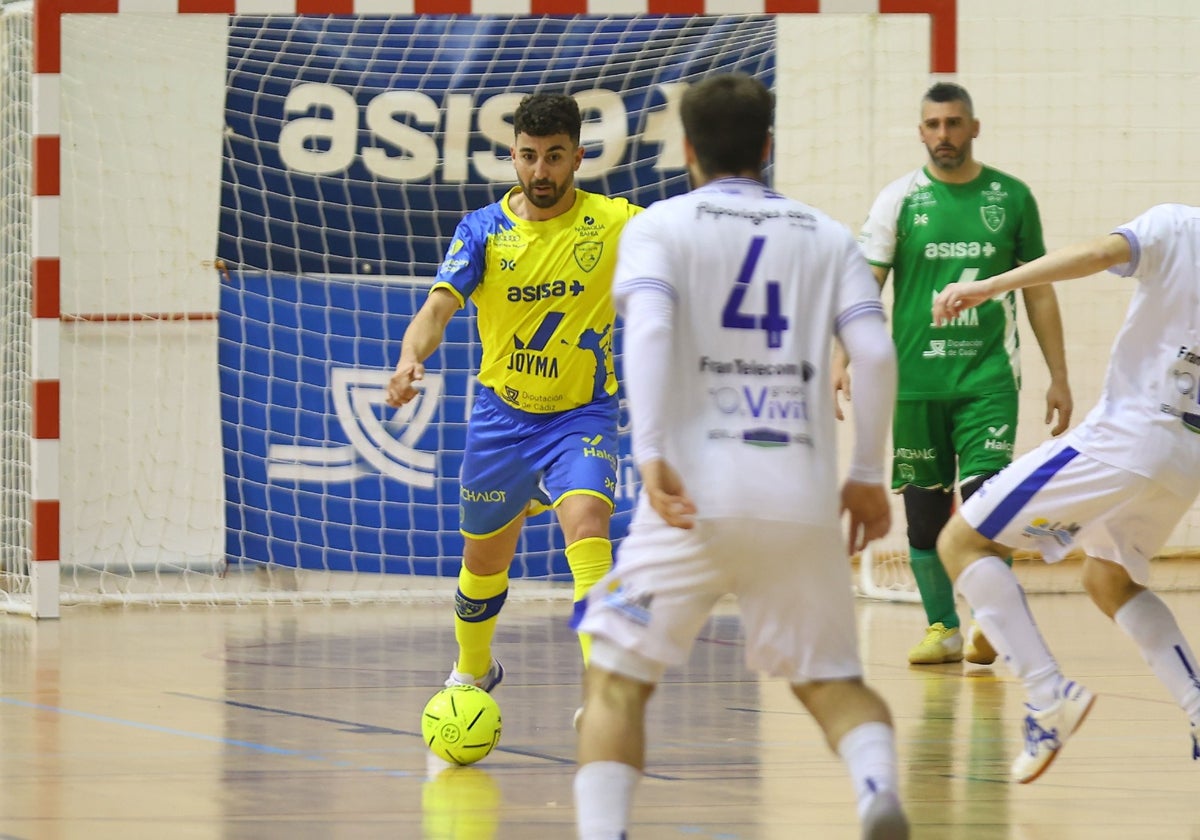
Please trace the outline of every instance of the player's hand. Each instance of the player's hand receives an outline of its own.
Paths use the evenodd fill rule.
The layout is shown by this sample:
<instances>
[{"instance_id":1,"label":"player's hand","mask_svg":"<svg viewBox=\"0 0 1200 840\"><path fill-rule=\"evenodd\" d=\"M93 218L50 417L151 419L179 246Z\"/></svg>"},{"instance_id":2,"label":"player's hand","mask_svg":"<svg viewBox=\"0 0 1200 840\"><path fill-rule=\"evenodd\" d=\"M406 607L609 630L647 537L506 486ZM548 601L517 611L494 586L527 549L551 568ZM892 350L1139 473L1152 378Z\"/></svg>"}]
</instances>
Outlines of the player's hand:
<instances>
[{"instance_id":1,"label":"player's hand","mask_svg":"<svg viewBox=\"0 0 1200 840\"><path fill-rule=\"evenodd\" d=\"M388 384L386 402L393 407L401 407L415 398L420 391L415 385L423 379L425 370L423 364L416 362L406 361L402 359L390 379Z\"/></svg>"},{"instance_id":2,"label":"player's hand","mask_svg":"<svg viewBox=\"0 0 1200 840\"><path fill-rule=\"evenodd\" d=\"M668 525L683 529L690 529L694 527L695 504L688 495L679 475L665 460L655 459L638 465L642 481L642 492L646 493L650 505Z\"/></svg>"},{"instance_id":3,"label":"player's hand","mask_svg":"<svg viewBox=\"0 0 1200 840\"><path fill-rule=\"evenodd\" d=\"M1073 401L1069 386L1064 382L1058 382L1052 381L1046 393L1047 411L1046 409L1045 423L1049 426L1057 413L1057 420L1051 429L1051 436L1058 436L1069 428L1073 411Z\"/></svg>"},{"instance_id":4,"label":"player's hand","mask_svg":"<svg viewBox=\"0 0 1200 840\"><path fill-rule=\"evenodd\" d=\"M886 491L882 484L870 484L848 480L843 485L841 495L841 513L849 513L849 527L848 550L851 555L863 550L869 542L886 536L891 526L891 509Z\"/></svg>"},{"instance_id":5,"label":"player's hand","mask_svg":"<svg viewBox=\"0 0 1200 840\"><path fill-rule=\"evenodd\" d=\"M940 326L956 318L961 312L974 307L994 296L990 283L985 280L952 283L944 288L934 300L932 312L934 324Z\"/></svg>"}]
</instances>

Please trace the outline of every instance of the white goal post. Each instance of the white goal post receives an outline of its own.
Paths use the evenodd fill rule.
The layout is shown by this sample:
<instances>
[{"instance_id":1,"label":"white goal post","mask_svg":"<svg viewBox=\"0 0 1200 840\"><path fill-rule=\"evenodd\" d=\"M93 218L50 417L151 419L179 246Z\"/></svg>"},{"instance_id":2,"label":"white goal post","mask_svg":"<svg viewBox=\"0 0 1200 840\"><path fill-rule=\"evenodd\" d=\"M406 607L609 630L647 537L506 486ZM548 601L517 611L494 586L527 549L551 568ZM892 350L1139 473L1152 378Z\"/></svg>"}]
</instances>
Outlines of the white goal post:
<instances>
[{"instance_id":1,"label":"white goal post","mask_svg":"<svg viewBox=\"0 0 1200 840\"><path fill-rule=\"evenodd\" d=\"M519 95L546 85L574 94L586 110L584 187L648 202L686 188L674 109L683 85L716 69L747 69L771 83L779 102L771 182L856 227L880 186L921 161L914 130L916 103L931 79L957 73L986 115L980 155L1032 183L1052 245L1120 223L1158 200L1183 200L1189 186L1176 165L1196 127L1173 103L1187 90L1195 26L1185 0L1163 4L1156 19L1137 18L1115 0L1095 3L1084 20L1098 32L1128 30L1155 49L1095 51L1069 38L1081 21L1027 0L1001 12L935 0L617 0L337 0L61 0L3 6L3 149L5 428L0 610L56 617L61 605L399 600L448 596L458 567L457 460L473 385L465 373L478 350L469 318L456 318L442 350L430 363L440 390L402 413L383 410L380 385L461 213L497 198L511 182L506 122ZM1064 295L1077 404L1090 405L1122 307L1115 280L1100 294ZM557 598L565 572L558 529L543 515L527 527L514 572L536 583L521 593ZM1047 135L1106 164L1099 197L1080 172L1046 158ZM1028 448L1039 433L1039 360L1028 366L1019 447ZM617 534L634 498L634 474L624 458ZM1031 36L1070 54L1053 62L1029 46ZM1099 113L1123 126L1120 137L1096 131ZM1158 121L1136 146L1126 140L1148 123L1146 112ZM1176 542L1196 544L1189 519ZM1143 101L1149 73L1158 107ZM997 27L1021 36L996 40Z\"/></svg>"}]
</instances>

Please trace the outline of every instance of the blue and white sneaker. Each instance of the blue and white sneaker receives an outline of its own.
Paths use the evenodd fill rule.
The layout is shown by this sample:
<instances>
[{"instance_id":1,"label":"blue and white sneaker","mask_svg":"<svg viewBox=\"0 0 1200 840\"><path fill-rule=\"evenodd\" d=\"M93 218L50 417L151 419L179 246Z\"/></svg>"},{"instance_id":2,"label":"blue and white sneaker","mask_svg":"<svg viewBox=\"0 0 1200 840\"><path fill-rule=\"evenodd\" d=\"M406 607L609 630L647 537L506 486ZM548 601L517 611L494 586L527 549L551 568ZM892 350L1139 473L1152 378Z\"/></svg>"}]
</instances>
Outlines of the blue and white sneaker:
<instances>
[{"instance_id":1,"label":"blue and white sneaker","mask_svg":"<svg viewBox=\"0 0 1200 840\"><path fill-rule=\"evenodd\" d=\"M1013 780L1023 784L1032 782L1042 775L1056 757L1067 740L1080 726L1090 711L1096 698L1094 693L1074 681L1066 681L1056 690L1057 700L1049 707L1039 710L1026 706L1029 710L1024 722L1024 748L1014 761L1011 770Z\"/></svg>"},{"instance_id":2,"label":"blue and white sneaker","mask_svg":"<svg viewBox=\"0 0 1200 840\"><path fill-rule=\"evenodd\" d=\"M473 685L490 693L502 682L505 673L503 667L499 661L493 658L486 674L482 677L477 679L474 675L458 671L455 666L445 682L445 686L449 687L455 685Z\"/></svg>"}]
</instances>

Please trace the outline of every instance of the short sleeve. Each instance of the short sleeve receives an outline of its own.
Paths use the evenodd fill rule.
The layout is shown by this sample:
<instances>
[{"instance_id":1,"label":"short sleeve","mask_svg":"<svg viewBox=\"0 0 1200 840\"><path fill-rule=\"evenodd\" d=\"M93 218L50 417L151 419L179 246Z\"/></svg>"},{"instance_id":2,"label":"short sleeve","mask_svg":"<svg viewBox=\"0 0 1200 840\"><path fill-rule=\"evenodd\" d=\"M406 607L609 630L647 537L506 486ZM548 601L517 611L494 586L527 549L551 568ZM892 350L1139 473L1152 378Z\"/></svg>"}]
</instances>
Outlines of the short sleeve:
<instances>
[{"instance_id":1,"label":"short sleeve","mask_svg":"<svg viewBox=\"0 0 1200 840\"><path fill-rule=\"evenodd\" d=\"M890 268L893 264L895 254L897 233L897 222L899 209L895 184L882 191L876 198L859 234L858 243L867 262L874 265Z\"/></svg>"},{"instance_id":2,"label":"short sleeve","mask_svg":"<svg viewBox=\"0 0 1200 840\"><path fill-rule=\"evenodd\" d=\"M1157 205L1129 222L1116 228L1113 233L1123 236L1129 244L1132 256L1129 262L1113 266L1108 271L1121 276L1143 278L1155 272L1162 263L1165 250L1177 222L1174 205Z\"/></svg>"},{"instance_id":3,"label":"short sleeve","mask_svg":"<svg viewBox=\"0 0 1200 840\"><path fill-rule=\"evenodd\" d=\"M447 288L459 299L460 306L464 305L482 279L486 262L486 239L472 222L474 218L470 215L460 221L455 230L454 236L439 267L433 288Z\"/></svg>"},{"instance_id":4,"label":"short sleeve","mask_svg":"<svg viewBox=\"0 0 1200 840\"><path fill-rule=\"evenodd\" d=\"M837 297L837 311L835 321L835 330L840 331L843 325L863 315L872 314L884 318L885 316L880 294L880 288L861 250L847 231L842 258Z\"/></svg>"},{"instance_id":5,"label":"short sleeve","mask_svg":"<svg viewBox=\"0 0 1200 840\"><path fill-rule=\"evenodd\" d=\"M658 233L660 213L655 213L652 208L630 219L622 232L619 244L617 264L613 284L613 298L618 312L623 314L625 300L634 290L655 290L677 300L677 291L673 274L667 235Z\"/></svg>"}]
</instances>

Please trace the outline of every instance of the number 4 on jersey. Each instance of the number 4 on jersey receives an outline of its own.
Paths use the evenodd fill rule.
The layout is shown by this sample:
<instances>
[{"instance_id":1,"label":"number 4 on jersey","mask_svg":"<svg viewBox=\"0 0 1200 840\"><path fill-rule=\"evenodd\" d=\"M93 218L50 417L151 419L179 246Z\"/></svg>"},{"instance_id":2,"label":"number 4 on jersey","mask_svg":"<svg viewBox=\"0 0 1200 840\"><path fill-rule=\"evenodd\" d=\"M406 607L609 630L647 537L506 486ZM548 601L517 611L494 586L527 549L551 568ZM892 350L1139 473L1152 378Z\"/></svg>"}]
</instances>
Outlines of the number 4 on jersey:
<instances>
[{"instance_id":1,"label":"number 4 on jersey","mask_svg":"<svg viewBox=\"0 0 1200 840\"><path fill-rule=\"evenodd\" d=\"M776 281L766 281L766 312L760 315L748 314L741 309L766 241L766 237L754 237L751 241L749 250L743 262L734 286L726 300L722 315L722 326L732 329L761 329L767 333L767 348L779 348L782 343L782 333L789 328L789 320L782 315L780 284Z\"/></svg>"}]
</instances>

